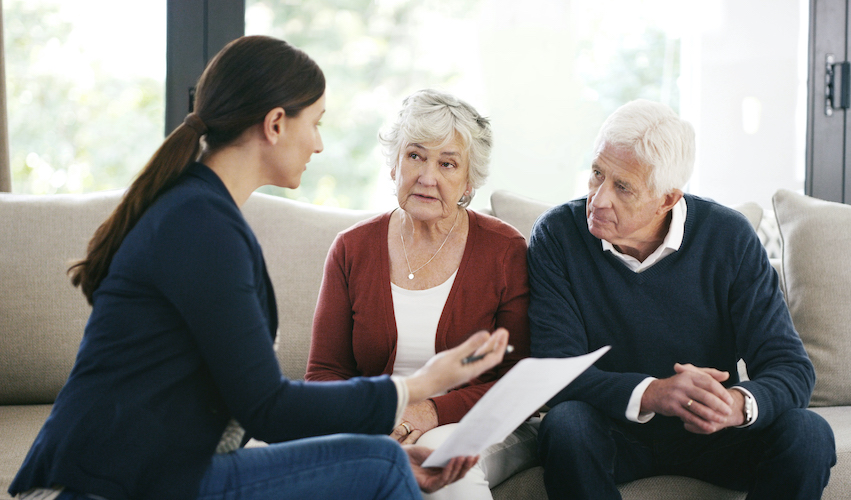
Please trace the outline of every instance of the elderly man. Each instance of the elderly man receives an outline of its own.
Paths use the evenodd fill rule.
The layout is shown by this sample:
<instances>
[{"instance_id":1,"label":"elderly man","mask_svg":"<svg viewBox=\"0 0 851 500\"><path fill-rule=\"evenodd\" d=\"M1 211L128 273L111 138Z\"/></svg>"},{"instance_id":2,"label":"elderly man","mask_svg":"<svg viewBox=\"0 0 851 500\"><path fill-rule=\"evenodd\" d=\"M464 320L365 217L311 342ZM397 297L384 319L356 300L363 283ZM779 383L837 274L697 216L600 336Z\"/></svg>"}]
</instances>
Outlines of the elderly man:
<instances>
[{"instance_id":1,"label":"elderly man","mask_svg":"<svg viewBox=\"0 0 851 500\"><path fill-rule=\"evenodd\" d=\"M650 476L666 474L688 476L749 493L748 499L820 498L836 456L833 433L826 421L806 409L815 380L814 369L791 322L775 273L756 234L742 215L711 201L683 193L694 163L694 130L665 105L637 100L621 107L604 123L597 139L587 198L572 201L548 211L537 221L531 236L528 255L531 296L530 315L533 357L563 357L580 355L611 344L612 350L553 399L539 431L539 452L545 468L545 483L550 498L621 498L615 484ZM736 368L739 357L746 361L750 380L740 380Z\"/></svg>"}]
</instances>

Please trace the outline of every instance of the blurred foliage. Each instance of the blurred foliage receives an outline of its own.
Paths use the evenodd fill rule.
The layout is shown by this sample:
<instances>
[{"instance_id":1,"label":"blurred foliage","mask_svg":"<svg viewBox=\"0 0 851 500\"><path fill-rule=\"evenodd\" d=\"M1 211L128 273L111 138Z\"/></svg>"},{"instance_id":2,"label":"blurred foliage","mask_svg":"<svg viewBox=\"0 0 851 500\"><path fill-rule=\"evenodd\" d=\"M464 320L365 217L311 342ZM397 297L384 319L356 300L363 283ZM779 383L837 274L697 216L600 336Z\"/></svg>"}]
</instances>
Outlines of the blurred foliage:
<instances>
[{"instance_id":1,"label":"blurred foliage","mask_svg":"<svg viewBox=\"0 0 851 500\"><path fill-rule=\"evenodd\" d=\"M648 26L640 36L619 36L617 44L619 49L610 59L602 61L595 60L594 40L583 40L578 44L579 60L585 59L585 66L590 68L582 77L587 85L597 94L606 117L627 101L641 98L661 102L679 112L680 94L677 80L680 75L680 40L668 38L667 34L658 27Z\"/></svg>"},{"instance_id":2,"label":"blurred foliage","mask_svg":"<svg viewBox=\"0 0 851 500\"><path fill-rule=\"evenodd\" d=\"M325 151L314 156L298 190L264 187L263 191L313 203L363 209L375 208L377 199L390 199L389 175L377 138L378 131L395 117L404 97L418 89L430 86L449 88L469 69L443 59L435 47L436 36L442 41L454 35L453 29L473 29L483 9L494 8L487 0L246 0L246 24L248 32L277 36L306 51L324 70L327 82L327 111L321 126ZM7 0L3 3L8 107L13 187L15 192L50 193L93 191L127 186L162 141L164 116L164 81L111 73L87 49L74 42L73 26L61 16L60 0ZM592 35L575 40L577 76L582 100L591 103L605 117L624 102L641 97L662 101L678 109L679 40L668 38L663 30L649 27L637 34L619 36L615 52L600 50L602 41L610 43L611 34L591 29ZM587 165L589 151L583 150L571 165ZM589 116L573 116L577 126L588 121ZM602 18L587 21L601 24Z\"/></svg>"},{"instance_id":3,"label":"blurred foliage","mask_svg":"<svg viewBox=\"0 0 851 500\"><path fill-rule=\"evenodd\" d=\"M382 1L378 0L247 0L247 24L251 24L252 16L263 17L263 34L278 37L307 52L322 68L327 80L326 111L321 128L325 149L323 153L313 157L299 189L293 191L266 186L263 191L313 203L361 209L370 208L376 201L374 197L388 197L390 192L378 192L381 176L389 176L376 134L397 113L405 96L422 87L447 84L460 73L456 67L423 65L420 31L422 20L436 13L456 18L468 16L479 2L475 0Z\"/></svg>"},{"instance_id":4,"label":"blurred foliage","mask_svg":"<svg viewBox=\"0 0 851 500\"><path fill-rule=\"evenodd\" d=\"M86 48L69 42L74 27L60 16L59 1L5 0L3 6L7 97L13 191L25 193L59 193L93 191L127 186L162 141L164 117L164 82L138 77L127 77L106 72L96 59L87 57ZM67 71L69 63L73 65L73 71Z\"/></svg>"}]
</instances>

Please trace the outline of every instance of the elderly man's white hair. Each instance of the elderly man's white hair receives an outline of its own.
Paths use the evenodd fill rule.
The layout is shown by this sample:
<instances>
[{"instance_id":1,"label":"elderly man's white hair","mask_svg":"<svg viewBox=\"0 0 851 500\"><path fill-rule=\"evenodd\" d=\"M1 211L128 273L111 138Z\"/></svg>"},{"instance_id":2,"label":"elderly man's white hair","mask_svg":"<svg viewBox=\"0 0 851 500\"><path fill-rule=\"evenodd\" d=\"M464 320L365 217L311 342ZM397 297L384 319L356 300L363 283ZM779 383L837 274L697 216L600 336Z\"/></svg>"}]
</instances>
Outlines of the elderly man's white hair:
<instances>
[{"instance_id":1,"label":"elderly man's white hair","mask_svg":"<svg viewBox=\"0 0 851 500\"><path fill-rule=\"evenodd\" d=\"M459 201L459 205L467 207L472 199L475 190L484 184L489 174L489 164L492 145L492 131L488 119L482 116L469 104L448 93L432 89L425 89L414 93L406 98L395 122L383 133L379 133L379 140L383 147L387 164L394 169L404 147L411 143L424 143L441 141L441 147L452 141L457 133L460 137L469 161L468 180L474 190L468 195L464 195Z\"/></svg>"},{"instance_id":2,"label":"elderly man's white hair","mask_svg":"<svg viewBox=\"0 0 851 500\"><path fill-rule=\"evenodd\" d=\"M596 139L594 151L596 156L607 146L630 151L640 164L652 167L648 181L649 187L654 196L660 196L668 193L675 189L683 189L692 174L695 155L695 134L692 125L683 120L669 107L663 104L642 99L629 102L622 106L606 119Z\"/></svg>"}]
</instances>

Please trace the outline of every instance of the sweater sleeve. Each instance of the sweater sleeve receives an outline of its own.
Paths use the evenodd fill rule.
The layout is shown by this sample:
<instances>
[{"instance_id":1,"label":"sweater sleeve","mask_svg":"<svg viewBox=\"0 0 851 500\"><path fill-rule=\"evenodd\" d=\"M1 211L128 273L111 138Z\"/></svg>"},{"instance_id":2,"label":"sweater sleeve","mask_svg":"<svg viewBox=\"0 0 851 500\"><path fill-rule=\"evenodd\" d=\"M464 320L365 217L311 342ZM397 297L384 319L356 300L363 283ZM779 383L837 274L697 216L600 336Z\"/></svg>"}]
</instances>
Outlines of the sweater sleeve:
<instances>
[{"instance_id":1,"label":"sweater sleeve","mask_svg":"<svg viewBox=\"0 0 851 500\"><path fill-rule=\"evenodd\" d=\"M750 380L740 384L753 394L759 409L759 416L750 428L761 429L771 424L777 416L789 409L807 407L815 382L814 368L794 327L779 286L779 279L755 233L748 230L745 235L744 251L737 274L729 292L730 311L739 355L745 360Z\"/></svg>"},{"instance_id":2,"label":"sweater sleeve","mask_svg":"<svg viewBox=\"0 0 851 500\"><path fill-rule=\"evenodd\" d=\"M578 293L573 286L564 261L571 258L571 252L585 245L577 235L574 242L568 237L569 229L571 213L566 209L560 211L548 213L537 222L531 234L528 255L529 278L531 290L529 317L531 333L531 356L542 358L555 358L572 357L585 354L603 346L589 345L582 314L574 294ZM615 419L626 421L626 409L633 389L646 378L647 374L607 372L592 366L559 393L549 403L550 407L566 400L585 401Z\"/></svg>"},{"instance_id":3,"label":"sweater sleeve","mask_svg":"<svg viewBox=\"0 0 851 500\"><path fill-rule=\"evenodd\" d=\"M396 403L396 389L389 377L323 384L290 381L283 377L273 350L268 318L257 291L263 286L257 282L263 260L248 228L236 209L223 200L191 200L165 216L155 237L156 278L163 293L183 318L228 409L251 436L270 442L341 432L386 433L392 428Z\"/></svg>"},{"instance_id":4,"label":"sweater sleeve","mask_svg":"<svg viewBox=\"0 0 851 500\"><path fill-rule=\"evenodd\" d=\"M325 263L324 271L314 318L311 345L305 379L311 381L346 380L359 375L353 347L353 334L352 304L349 298L347 280L344 270L344 246L342 238L339 234L331 247Z\"/></svg>"},{"instance_id":5,"label":"sweater sleeve","mask_svg":"<svg viewBox=\"0 0 851 500\"><path fill-rule=\"evenodd\" d=\"M517 238L511 238L502 255L486 256L476 256L481 259L493 258L499 273L495 276L487 276L475 275L471 280L470 286L475 287L485 283L490 284L496 279L499 290L499 301L493 321L493 329L503 327L509 331L509 342L515 349L512 353L506 356L501 364L459 388L444 395L432 398L437 409L439 425L458 422L498 380L520 360L529 356L529 324L528 319L529 289L526 258L526 242L518 233ZM464 310L456 314L465 315ZM458 344L466 338L460 337ZM475 332L464 332L468 335ZM451 345L446 348L455 347Z\"/></svg>"}]
</instances>

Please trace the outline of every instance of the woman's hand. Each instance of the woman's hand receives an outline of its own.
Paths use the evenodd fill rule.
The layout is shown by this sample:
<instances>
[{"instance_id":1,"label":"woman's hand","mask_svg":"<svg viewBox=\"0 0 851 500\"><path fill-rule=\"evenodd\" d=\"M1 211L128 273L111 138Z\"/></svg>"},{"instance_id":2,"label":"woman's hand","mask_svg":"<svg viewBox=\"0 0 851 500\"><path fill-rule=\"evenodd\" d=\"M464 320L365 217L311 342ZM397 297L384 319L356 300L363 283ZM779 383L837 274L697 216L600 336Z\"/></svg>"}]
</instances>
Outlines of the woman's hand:
<instances>
[{"instance_id":1,"label":"woman's hand","mask_svg":"<svg viewBox=\"0 0 851 500\"><path fill-rule=\"evenodd\" d=\"M421 465L433 450L422 446L412 445L403 446L408 455L412 470L415 478L421 490L427 493L431 493L462 478L478 461L478 456L474 457L458 457L452 458L448 464L442 468L423 468Z\"/></svg>"},{"instance_id":2,"label":"woman's hand","mask_svg":"<svg viewBox=\"0 0 851 500\"><path fill-rule=\"evenodd\" d=\"M409 392L409 404L417 403L435 395L458 386L464 383L499 364L503 359L508 341L508 331L503 328L499 328L493 334L483 331L475 333L462 344L452 349L440 352L430 359L425 365L412 375L406 378L406 382ZM482 359L466 364L461 361L468 356L485 354Z\"/></svg>"},{"instance_id":3,"label":"woman's hand","mask_svg":"<svg viewBox=\"0 0 851 500\"><path fill-rule=\"evenodd\" d=\"M405 409L402 415L401 422L393 431L390 436L402 444L414 444L426 432L438 426L438 420L436 407L432 400L426 400L421 402L409 405Z\"/></svg>"}]
</instances>

